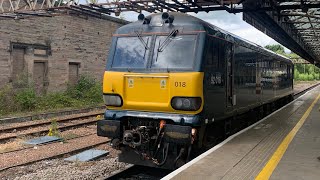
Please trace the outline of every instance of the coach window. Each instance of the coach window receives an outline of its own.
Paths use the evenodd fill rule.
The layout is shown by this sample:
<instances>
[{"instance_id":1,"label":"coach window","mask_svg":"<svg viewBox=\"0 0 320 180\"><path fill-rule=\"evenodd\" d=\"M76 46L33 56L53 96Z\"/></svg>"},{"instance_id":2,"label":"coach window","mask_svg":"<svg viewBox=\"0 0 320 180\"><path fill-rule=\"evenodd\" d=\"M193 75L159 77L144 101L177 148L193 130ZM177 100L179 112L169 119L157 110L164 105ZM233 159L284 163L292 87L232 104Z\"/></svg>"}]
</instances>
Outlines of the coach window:
<instances>
[{"instance_id":1,"label":"coach window","mask_svg":"<svg viewBox=\"0 0 320 180\"><path fill-rule=\"evenodd\" d=\"M218 40L214 38L212 38L212 42L213 44L212 49L213 55L212 60L212 64L214 68L218 68L219 64L219 52L221 51L219 51L221 48Z\"/></svg>"},{"instance_id":2,"label":"coach window","mask_svg":"<svg viewBox=\"0 0 320 180\"><path fill-rule=\"evenodd\" d=\"M210 66L210 68L212 64L213 66L213 58L214 54L213 49L213 40L210 38L208 38L208 40L206 50L206 64Z\"/></svg>"},{"instance_id":3,"label":"coach window","mask_svg":"<svg viewBox=\"0 0 320 180\"><path fill-rule=\"evenodd\" d=\"M292 69L291 65L287 65L287 78L290 79L291 79L292 75Z\"/></svg>"},{"instance_id":4,"label":"coach window","mask_svg":"<svg viewBox=\"0 0 320 180\"><path fill-rule=\"evenodd\" d=\"M218 40L212 37L208 38L207 48L206 59L206 66L207 64L210 68L211 69L217 69L219 64L219 49L222 49L219 46L220 44Z\"/></svg>"},{"instance_id":5,"label":"coach window","mask_svg":"<svg viewBox=\"0 0 320 180\"><path fill-rule=\"evenodd\" d=\"M220 41L219 44L219 59L218 64L219 68L221 68L225 67L225 63L226 51L225 52L226 48L226 43L222 41Z\"/></svg>"}]
</instances>

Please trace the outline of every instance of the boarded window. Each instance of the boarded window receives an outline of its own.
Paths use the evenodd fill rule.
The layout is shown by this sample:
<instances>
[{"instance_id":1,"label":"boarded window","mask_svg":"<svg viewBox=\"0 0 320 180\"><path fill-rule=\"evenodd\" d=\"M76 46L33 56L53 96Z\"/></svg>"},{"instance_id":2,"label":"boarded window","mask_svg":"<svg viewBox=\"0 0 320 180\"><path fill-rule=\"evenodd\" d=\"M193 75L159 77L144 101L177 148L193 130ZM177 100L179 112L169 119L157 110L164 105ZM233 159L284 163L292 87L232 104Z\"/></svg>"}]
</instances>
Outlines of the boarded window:
<instances>
[{"instance_id":1,"label":"boarded window","mask_svg":"<svg viewBox=\"0 0 320 180\"><path fill-rule=\"evenodd\" d=\"M45 93L46 87L45 89L46 84L47 74L47 63L43 62L34 62L33 75L33 77L35 89L38 94Z\"/></svg>"},{"instance_id":2,"label":"boarded window","mask_svg":"<svg viewBox=\"0 0 320 180\"><path fill-rule=\"evenodd\" d=\"M69 63L69 84L73 85L77 83L79 76L79 70L80 64L78 63Z\"/></svg>"},{"instance_id":3,"label":"boarded window","mask_svg":"<svg viewBox=\"0 0 320 180\"><path fill-rule=\"evenodd\" d=\"M25 51L25 49L19 48L13 48L12 53L12 81L14 85L15 86L17 87L20 83L21 85L21 81L23 81L24 75L25 61L24 57Z\"/></svg>"}]
</instances>

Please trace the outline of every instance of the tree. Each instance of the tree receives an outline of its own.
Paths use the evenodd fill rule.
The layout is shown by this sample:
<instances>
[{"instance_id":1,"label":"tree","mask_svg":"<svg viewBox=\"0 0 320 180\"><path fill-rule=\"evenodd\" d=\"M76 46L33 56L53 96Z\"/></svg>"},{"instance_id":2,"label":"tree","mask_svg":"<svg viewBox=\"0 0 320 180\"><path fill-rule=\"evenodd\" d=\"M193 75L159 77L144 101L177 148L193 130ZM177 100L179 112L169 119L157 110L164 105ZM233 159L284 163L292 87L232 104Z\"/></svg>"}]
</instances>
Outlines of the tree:
<instances>
[{"instance_id":1,"label":"tree","mask_svg":"<svg viewBox=\"0 0 320 180\"><path fill-rule=\"evenodd\" d=\"M300 73L299 72L295 67L294 72L294 79L298 80L299 78Z\"/></svg>"},{"instance_id":2,"label":"tree","mask_svg":"<svg viewBox=\"0 0 320 180\"><path fill-rule=\"evenodd\" d=\"M301 64L297 63L294 67L294 79L297 80L306 81L319 80L320 78L320 68L317 67L312 64ZM278 54L279 54L283 55L292 60L298 59L302 59L301 57L294 53L292 53L288 54L284 52L284 47L278 44L273 44L275 45L269 45L265 46L265 48L270 50Z\"/></svg>"},{"instance_id":3,"label":"tree","mask_svg":"<svg viewBox=\"0 0 320 180\"><path fill-rule=\"evenodd\" d=\"M282 55L286 54L284 50L284 47L278 44L273 44L275 45L269 45L265 46L265 48L270 50L279 54L283 54Z\"/></svg>"},{"instance_id":4,"label":"tree","mask_svg":"<svg viewBox=\"0 0 320 180\"><path fill-rule=\"evenodd\" d=\"M94 4L98 3L98 0L86 0L87 4Z\"/></svg>"}]
</instances>

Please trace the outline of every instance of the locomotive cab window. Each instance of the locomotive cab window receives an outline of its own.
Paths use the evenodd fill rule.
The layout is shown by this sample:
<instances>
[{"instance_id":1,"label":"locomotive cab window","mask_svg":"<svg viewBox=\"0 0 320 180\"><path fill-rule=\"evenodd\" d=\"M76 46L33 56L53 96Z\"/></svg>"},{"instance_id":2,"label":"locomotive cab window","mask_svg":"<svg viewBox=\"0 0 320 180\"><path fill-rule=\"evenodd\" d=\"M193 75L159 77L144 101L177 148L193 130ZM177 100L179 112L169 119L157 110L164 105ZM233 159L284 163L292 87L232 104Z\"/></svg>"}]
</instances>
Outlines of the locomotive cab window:
<instances>
[{"instance_id":1,"label":"locomotive cab window","mask_svg":"<svg viewBox=\"0 0 320 180\"><path fill-rule=\"evenodd\" d=\"M117 39L117 43L116 45L115 52L112 64L112 68L145 68L147 63L147 59L148 57L151 38L150 36L141 37L136 36L138 37L121 37Z\"/></svg>"},{"instance_id":2,"label":"locomotive cab window","mask_svg":"<svg viewBox=\"0 0 320 180\"><path fill-rule=\"evenodd\" d=\"M197 36L195 35L179 35L174 37L162 36L157 36L155 42L154 52L152 62L151 68L154 69L192 69L194 64L195 52Z\"/></svg>"}]
</instances>

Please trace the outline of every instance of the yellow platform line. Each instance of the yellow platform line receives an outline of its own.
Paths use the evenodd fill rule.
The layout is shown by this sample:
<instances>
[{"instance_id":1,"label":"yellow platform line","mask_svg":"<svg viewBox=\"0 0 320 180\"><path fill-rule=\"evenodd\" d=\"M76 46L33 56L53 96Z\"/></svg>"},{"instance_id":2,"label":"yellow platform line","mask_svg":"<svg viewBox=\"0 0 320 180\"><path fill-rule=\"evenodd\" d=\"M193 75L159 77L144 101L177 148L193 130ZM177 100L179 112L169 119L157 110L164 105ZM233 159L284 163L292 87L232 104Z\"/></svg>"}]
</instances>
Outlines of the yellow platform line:
<instances>
[{"instance_id":1,"label":"yellow platform line","mask_svg":"<svg viewBox=\"0 0 320 180\"><path fill-rule=\"evenodd\" d=\"M320 93L307 110L302 117L295 126L285 138L281 143L277 149L264 167L260 172L256 178L256 180L265 180L269 179L273 172L282 158L288 147L291 142L298 131L302 126L311 112L315 104L316 104L320 97Z\"/></svg>"}]
</instances>

